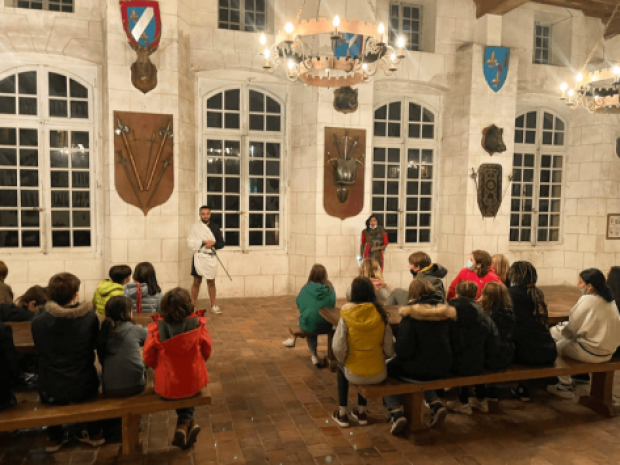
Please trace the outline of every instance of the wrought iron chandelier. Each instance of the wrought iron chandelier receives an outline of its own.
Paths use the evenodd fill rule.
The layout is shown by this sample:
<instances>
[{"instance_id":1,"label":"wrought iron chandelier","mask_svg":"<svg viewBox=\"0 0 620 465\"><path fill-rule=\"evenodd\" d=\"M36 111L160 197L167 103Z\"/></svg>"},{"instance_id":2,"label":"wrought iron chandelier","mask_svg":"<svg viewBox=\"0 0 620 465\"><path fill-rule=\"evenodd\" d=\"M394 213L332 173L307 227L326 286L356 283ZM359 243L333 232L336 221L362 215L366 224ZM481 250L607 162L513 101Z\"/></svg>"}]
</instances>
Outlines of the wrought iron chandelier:
<instances>
[{"instance_id":1,"label":"wrought iron chandelier","mask_svg":"<svg viewBox=\"0 0 620 465\"><path fill-rule=\"evenodd\" d=\"M386 31L383 23L376 24L346 19L335 16L330 23L327 18L319 18L320 0L317 7L317 19L299 21L306 1L301 3L295 22L287 22L282 30L276 34L274 44L268 47L265 34L261 35L262 54L265 60L263 68L272 73L281 65L285 65L287 78L291 81L299 81L311 86L332 88L347 87L370 81L380 68L387 75L392 75L404 57L405 40L401 37L397 39L398 53L385 41ZM318 51L321 44L321 38L328 36L332 54L325 54ZM376 9L370 0L368 0L371 9L378 21Z\"/></svg>"},{"instance_id":2,"label":"wrought iron chandelier","mask_svg":"<svg viewBox=\"0 0 620 465\"><path fill-rule=\"evenodd\" d=\"M611 68L600 69L592 72L585 71L599 42L597 42L593 47L584 64L580 72L576 74L574 87L570 88L569 84L565 82L560 85L561 94L560 99L564 101L572 110L582 107L590 113L597 113L601 114L614 113L620 113L620 66L615 66ZM606 30L611 23L618 10L620 3L618 3L606 24L602 36L601 41L603 40Z\"/></svg>"}]
</instances>

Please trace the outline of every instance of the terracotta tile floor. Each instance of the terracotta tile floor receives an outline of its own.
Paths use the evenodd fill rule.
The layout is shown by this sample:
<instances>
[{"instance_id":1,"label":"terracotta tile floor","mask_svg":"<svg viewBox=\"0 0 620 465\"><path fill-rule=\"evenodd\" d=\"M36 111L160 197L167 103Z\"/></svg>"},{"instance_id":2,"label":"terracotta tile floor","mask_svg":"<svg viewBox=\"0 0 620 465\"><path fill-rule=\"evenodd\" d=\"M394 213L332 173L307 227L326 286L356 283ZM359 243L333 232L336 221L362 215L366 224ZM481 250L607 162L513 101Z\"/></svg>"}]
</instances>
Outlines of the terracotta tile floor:
<instances>
[{"instance_id":1,"label":"terracotta tile floor","mask_svg":"<svg viewBox=\"0 0 620 465\"><path fill-rule=\"evenodd\" d=\"M46 454L43 449L44 433L40 429L21 432L17 437L0 433L0 462L8 464L62 463L71 464L213 464L394 464L398 463L433 464L569 464L620 463L620 418L606 419L572 401L557 399L546 393L543 383L534 387L532 403L524 403L509 398L505 388L500 401L491 414L450 415L444 427L432 432L436 444L429 446L416 446L411 438L390 436L386 413L377 400L370 401L370 424L366 427L338 428L329 417L336 406L336 376L326 369L318 370L312 366L304 340L294 349L286 349L280 344L287 334L287 325L296 323L297 315L293 297L274 298L222 300L221 305L225 313L220 317L209 316L209 327L213 339L214 353L208 365L211 378L212 406L197 408L196 419L203 428L196 446L188 452L169 446L176 420L174 412L143 416L142 432L145 454L142 458L120 459L118 444L107 444L97 449L82 445L69 446L54 454ZM320 350L325 353L326 338L322 336Z\"/></svg>"}]
</instances>

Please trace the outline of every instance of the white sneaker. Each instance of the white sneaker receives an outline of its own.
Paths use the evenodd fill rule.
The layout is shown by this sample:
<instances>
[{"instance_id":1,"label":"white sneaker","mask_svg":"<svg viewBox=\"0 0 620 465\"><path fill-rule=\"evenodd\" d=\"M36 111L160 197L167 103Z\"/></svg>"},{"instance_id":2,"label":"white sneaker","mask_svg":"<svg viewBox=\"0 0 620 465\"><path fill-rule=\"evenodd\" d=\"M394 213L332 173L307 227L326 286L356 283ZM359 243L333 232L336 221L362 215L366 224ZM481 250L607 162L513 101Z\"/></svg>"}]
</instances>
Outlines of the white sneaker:
<instances>
[{"instance_id":1,"label":"white sneaker","mask_svg":"<svg viewBox=\"0 0 620 465\"><path fill-rule=\"evenodd\" d=\"M469 405L473 408L481 412L482 413L488 413L489 409L487 399L479 400L475 397L470 397L469 400Z\"/></svg>"},{"instance_id":2,"label":"white sneaker","mask_svg":"<svg viewBox=\"0 0 620 465\"><path fill-rule=\"evenodd\" d=\"M574 398L574 388L570 385L565 385L558 383L554 385L547 385L547 391L559 397L570 399Z\"/></svg>"},{"instance_id":3,"label":"white sneaker","mask_svg":"<svg viewBox=\"0 0 620 465\"><path fill-rule=\"evenodd\" d=\"M459 401L449 401L446 403L446 407L450 410L456 413L461 413L471 415L473 414L472 407L468 404L470 403L464 404L463 404Z\"/></svg>"},{"instance_id":4,"label":"white sneaker","mask_svg":"<svg viewBox=\"0 0 620 465\"><path fill-rule=\"evenodd\" d=\"M286 347L292 348L295 347L296 343L296 338L295 338L291 337L293 338L289 338L282 342L282 345Z\"/></svg>"},{"instance_id":5,"label":"white sneaker","mask_svg":"<svg viewBox=\"0 0 620 465\"><path fill-rule=\"evenodd\" d=\"M219 315L223 313L218 305L212 305L211 308L211 312Z\"/></svg>"}]
</instances>

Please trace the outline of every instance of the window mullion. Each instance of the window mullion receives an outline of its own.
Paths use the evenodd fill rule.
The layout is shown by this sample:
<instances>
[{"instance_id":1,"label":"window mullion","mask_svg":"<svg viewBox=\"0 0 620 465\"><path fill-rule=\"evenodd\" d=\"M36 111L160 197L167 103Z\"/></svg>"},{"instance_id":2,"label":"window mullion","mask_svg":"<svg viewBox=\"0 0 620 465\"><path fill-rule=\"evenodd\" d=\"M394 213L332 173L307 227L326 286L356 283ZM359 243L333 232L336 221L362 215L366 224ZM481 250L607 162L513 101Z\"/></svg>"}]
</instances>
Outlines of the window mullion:
<instances>
[{"instance_id":1,"label":"window mullion","mask_svg":"<svg viewBox=\"0 0 620 465\"><path fill-rule=\"evenodd\" d=\"M401 153L401 170L399 182L399 219L398 230L403 232L399 236L398 244L400 247L404 247L406 243L406 217L407 213L406 208L406 195L407 177L408 155L408 151L409 147L408 142L408 138L405 137L400 145ZM404 121L403 126L406 128L408 122Z\"/></svg>"},{"instance_id":2,"label":"window mullion","mask_svg":"<svg viewBox=\"0 0 620 465\"><path fill-rule=\"evenodd\" d=\"M243 191L240 196L240 205L241 209L240 214L240 226L241 230L240 248L245 254L249 249L249 227L248 223L249 213L249 194L250 190L249 183L249 170L247 165L249 164L249 137L247 133L247 123L245 126L245 134L241 136L241 146L243 151L240 158L240 171L242 182L241 184ZM244 110L244 118L242 118L243 124L245 124L246 119L249 118L249 113Z\"/></svg>"}]
</instances>

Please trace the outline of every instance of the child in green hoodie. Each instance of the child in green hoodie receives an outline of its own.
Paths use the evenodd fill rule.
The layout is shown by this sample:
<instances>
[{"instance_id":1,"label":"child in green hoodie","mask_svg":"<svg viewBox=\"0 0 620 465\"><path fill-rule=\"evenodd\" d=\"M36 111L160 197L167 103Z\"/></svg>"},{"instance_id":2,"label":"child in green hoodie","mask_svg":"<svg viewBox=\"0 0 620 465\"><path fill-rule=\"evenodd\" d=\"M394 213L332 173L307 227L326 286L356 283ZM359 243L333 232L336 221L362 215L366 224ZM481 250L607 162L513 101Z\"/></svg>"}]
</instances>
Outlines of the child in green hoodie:
<instances>
[{"instance_id":1,"label":"child in green hoodie","mask_svg":"<svg viewBox=\"0 0 620 465\"><path fill-rule=\"evenodd\" d=\"M109 271L109 279L102 281L95 292L93 298L93 305L96 310L98 316L105 316L105 307L108 300L114 296L122 296L124 291L124 285L129 282L132 272L131 268L127 265L117 265L111 267Z\"/></svg>"},{"instance_id":2,"label":"child in green hoodie","mask_svg":"<svg viewBox=\"0 0 620 465\"><path fill-rule=\"evenodd\" d=\"M334 288L328 279L327 272L324 266L320 264L314 264L311 270L307 283L301 290L296 300L296 303L300 311L299 325L303 331L307 333L306 339L311 355L312 363L318 368L324 368L323 363L319 360L317 352L318 342L318 335L323 334L329 334L333 326L319 315L319 309L326 307L335 307L336 297ZM285 347L294 347L296 342L296 337L294 336L282 342Z\"/></svg>"}]
</instances>

